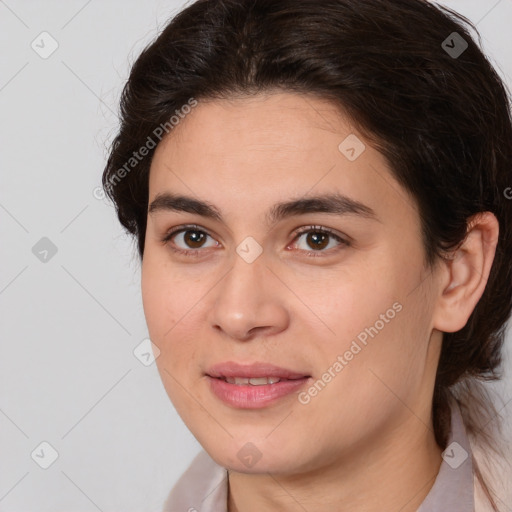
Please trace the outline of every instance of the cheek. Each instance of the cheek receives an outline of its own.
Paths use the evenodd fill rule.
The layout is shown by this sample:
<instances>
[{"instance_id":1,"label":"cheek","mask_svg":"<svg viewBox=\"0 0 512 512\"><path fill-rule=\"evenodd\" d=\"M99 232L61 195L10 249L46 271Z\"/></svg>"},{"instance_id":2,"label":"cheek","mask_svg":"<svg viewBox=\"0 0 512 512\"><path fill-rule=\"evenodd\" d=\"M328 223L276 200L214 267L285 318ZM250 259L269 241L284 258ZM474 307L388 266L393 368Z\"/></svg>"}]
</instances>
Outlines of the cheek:
<instances>
[{"instance_id":1,"label":"cheek","mask_svg":"<svg viewBox=\"0 0 512 512\"><path fill-rule=\"evenodd\" d=\"M165 264L160 262L149 252L145 254L142 266L141 285L141 292L145 318L152 341L158 345L161 350L165 348L166 341L179 326L179 319L183 317L187 303L186 290L176 277L174 273Z\"/></svg>"},{"instance_id":2,"label":"cheek","mask_svg":"<svg viewBox=\"0 0 512 512\"><path fill-rule=\"evenodd\" d=\"M193 359L193 347L186 335L190 336L190 332L186 333L182 331L186 326L187 317L184 310L187 302L176 287L176 283L169 272L159 271L159 265L149 257L143 262L141 285L143 306L150 339L159 348L160 353L155 362L163 384L170 399L175 406L182 409L186 404L187 397L182 394L183 387L188 387L186 370Z\"/></svg>"},{"instance_id":3,"label":"cheek","mask_svg":"<svg viewBox=\"0 0 512 512\"><path fill-rule=\"evenodd\" d=\"M142 268L141 289L142 298L144 313L151 339L156 343L157 339L161 339L163 335L163 324L168 323L171 319L165 314L170 296L164 293L167 288L165 279L162 279L161 273L156 270L154 265L152 265L149 257L144 256L144 260Z\"/></svg>"},{"instance_id":4,"label":"cheek","mask_svg":"<svg viewBox=\"0 0 512 512\"><path fill-rule=\"evenodd\" d=\"M200 338L198 331L201 326L194 316L200 309L200 302L204 294L201 283L193 282L180 269L172 267L168 264L159 262L155 256L148 252L148 257L142 264L141 289L144 312L149 334L152 341L160 349L160 355L157 359L157 365L165 381L169 376L162 373L163 368L167 369L171 374L177 376L190 367L190 362L194 360L196 348Z\"/></svg>"},{"instance_id":5,"label":"cheek","mask_svg":"<svg viewBox=\"0 0 512 512\"><path fill-rule=\"evenodd\" d=\"M318 337L320 343L315 343L313 349L326 370L334 365L339 355L343 356L349 366L363 369L360 375L353 374L351 378L367 379L368 368L374 368L376 373L379 369L394 379L396 372L408 373L423 363L428 343L428 303L417 293L410 293L417 280L417 272L400 264L381 260L380 262L337 275L316 282L317 286L307 289L305 281L298 284L297 292L319 320Z\"/></svg>"},{"instance_id":6,"label":"cheek","mask_svg":"<svg viewBox=\"0 0 512 512\"><path fill-rule=\"evenodd\" d=\"M325 278L315 280L313 286L305 281L297 285L297 295L303 298L306 305L322 324L323 338L327 334L328 345L336 349L342 349L361 333L364 340L365 329L372 327L377 322L379 331L387 327L397 315L396 308L400 309L399 305L393 308L393 304L400 302L400 291L396 282L383 279L379 273L368 269L361 271L355 270L350 272L345 271L333 273Z\"/></svg>"}]
</instances>

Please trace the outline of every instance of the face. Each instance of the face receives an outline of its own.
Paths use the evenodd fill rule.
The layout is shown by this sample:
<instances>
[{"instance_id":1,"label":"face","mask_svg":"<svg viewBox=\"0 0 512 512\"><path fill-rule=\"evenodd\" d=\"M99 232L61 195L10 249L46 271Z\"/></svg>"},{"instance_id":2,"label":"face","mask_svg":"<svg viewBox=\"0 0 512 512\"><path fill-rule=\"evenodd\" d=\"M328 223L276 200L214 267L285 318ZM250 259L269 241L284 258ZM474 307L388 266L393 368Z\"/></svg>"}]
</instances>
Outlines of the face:
<instances>
[{"instance_id":1,"label":"face","mask_svg":"<svg viewBox=\"0 0 512 512\"><path fill-rule=\"evenodd\" d=\"M161 352L156 361L166 391L182 419L207 452L223 467L247 473L275 472L285 474L311 471L375 448L404 424L414 431L430 421L430 401L441 340L432 335L432 311L436 286L435 275L425 267L419 217L414 201L394 179L386 160L331 102L286 92L243 98L200 102L157 147L150 169L148 219L142 270L143 305L151 339Z\"/></svg>"}]
</instances>

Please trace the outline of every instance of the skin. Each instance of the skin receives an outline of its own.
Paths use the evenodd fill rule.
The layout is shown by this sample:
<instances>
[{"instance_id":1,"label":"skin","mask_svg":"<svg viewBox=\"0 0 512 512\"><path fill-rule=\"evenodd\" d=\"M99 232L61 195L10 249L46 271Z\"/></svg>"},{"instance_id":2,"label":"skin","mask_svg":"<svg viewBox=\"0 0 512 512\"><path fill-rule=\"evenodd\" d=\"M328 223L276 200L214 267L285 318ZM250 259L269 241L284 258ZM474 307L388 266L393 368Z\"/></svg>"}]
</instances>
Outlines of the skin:
<instances>
[{"instance_id":1,"label":"skin","mask_svg":"<svg viewBox=\"0 0 512 512\"><path fill-rule=\"evenodd\" d=\"M224 220L211 220L194 213L161 210L148 214L142 272L142 296L150 337L161 352L156 361L166 391L186 425L213 459L229 470L229 512L316 510L321 511L415 511L432 487L441 462L441 449L435 442L431 417L432 395L443 333L462 329L486 286L498 234L496 218L488 212L473 219L467 239L452 259L440 260L432 270L425 266L417 204L394 179L387 162L331 103L311 96L280 92L229 100L201 101L157 148L150 168L149 204L163 191L188 195L216 206ZM220 401L210 390L205 372L211 365L226 361L245 363L264 361L313 376L310 384L318 380L349 347L354 339L397 302L403 307L325 387L305 405L292 394L261 410L236 409ZM269 228L264 215L276 203L335 191L361 202L376 211L376 220L351 214L309 213L285 218ZM296 229L313 225L327 227L351 243L346 246L329 237L320 253L304 234L296 238ZM173 227L195 223L207 235L201 247L179 234L166 244L161 241ZM355 161L349 161L337 147L349 134L355 134L367 147ZM247 263L235 250L248 235L254 238L264 251L253 263ZM250 469L236 455L248 441L254 444L263 456ZM186 250L199 247L200 255L196 257L173 253L172 246Z\"/></svg>"}]
</instances>

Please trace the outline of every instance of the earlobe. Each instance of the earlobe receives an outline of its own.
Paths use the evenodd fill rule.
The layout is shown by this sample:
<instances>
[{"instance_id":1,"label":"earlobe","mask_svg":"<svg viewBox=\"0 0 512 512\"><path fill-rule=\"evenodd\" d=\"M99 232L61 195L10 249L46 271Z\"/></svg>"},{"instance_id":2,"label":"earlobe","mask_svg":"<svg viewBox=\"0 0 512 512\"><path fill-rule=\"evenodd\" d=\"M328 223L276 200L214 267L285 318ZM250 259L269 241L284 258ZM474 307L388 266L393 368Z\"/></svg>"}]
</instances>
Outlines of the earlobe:
<instances>
[{"instance_id":1,"label":"earlobe","mask_svg":"<svg viewBox=\"0 0 512 512\"><path fill-rule=\"evenodd\" d=\"M499 235L499 224L495 216L490 212L483 212L475 215L469 219L466 237L459 247L441 262L443 274L443 278L440 284L440 293L438 297L434 314L434 328L444 332L456 332L464 327L482 295L485 289L493 262Z\"/></svg>"}]
</instances>

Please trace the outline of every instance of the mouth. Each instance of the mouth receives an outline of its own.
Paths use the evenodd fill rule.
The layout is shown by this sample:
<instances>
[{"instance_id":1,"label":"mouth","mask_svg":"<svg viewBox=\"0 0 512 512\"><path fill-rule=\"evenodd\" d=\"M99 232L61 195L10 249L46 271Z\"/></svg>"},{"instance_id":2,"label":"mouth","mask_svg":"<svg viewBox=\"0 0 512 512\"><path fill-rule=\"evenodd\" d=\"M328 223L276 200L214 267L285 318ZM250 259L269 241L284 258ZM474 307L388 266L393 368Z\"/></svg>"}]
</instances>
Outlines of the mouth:
<instances>
[{"instance_id":1,"label":"mouth","mask_svg":"<svg viewBox=\"0 0 512 512\"><path fill-rule=\"evenodd\" d=\"M248 364L241 364L229 361L215 365L209 368L205 375L214 378L224 379L233 384L241 384L262 385L287 380L297 380L311 376L305 372L299 372L289 369L277 366L269 363L259 362Z\"/></svg>"},{"instance_id":2,"label":"mouth","mask_svg":"<svg viewBox=\"0 0 512 512\"><path fill-rule=\"evenodd\" d=\"M312 376L307 373L298 372L266 363L256 363L245 365L232 362L226 362L211 367L205 374L209 382L211 390L216 397L231 407L243 409L255 409L265 407L295 392L299 392Z\"/></svg>"},{"instance_id":3,"label":"mouth","mask_svg":"<svg viewBox=\"0 0 512 512\"><path fill-rule=\"evenodd\" d=\"M223 380L228 383L240 386L245 385L259 386L264 385L271 385L284 380L296 380L294 379L284 379L273 377L260 377L258 378L254 377L250 378L240 377L219 377L219 379Z\"/></svg>"}]
</instances>

